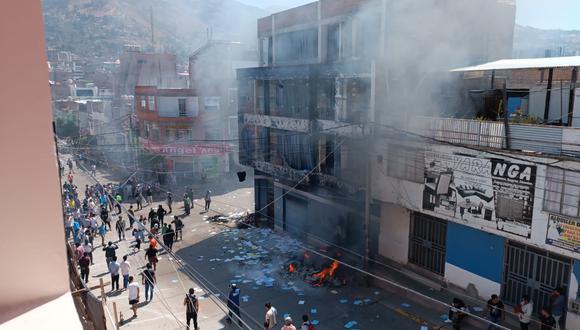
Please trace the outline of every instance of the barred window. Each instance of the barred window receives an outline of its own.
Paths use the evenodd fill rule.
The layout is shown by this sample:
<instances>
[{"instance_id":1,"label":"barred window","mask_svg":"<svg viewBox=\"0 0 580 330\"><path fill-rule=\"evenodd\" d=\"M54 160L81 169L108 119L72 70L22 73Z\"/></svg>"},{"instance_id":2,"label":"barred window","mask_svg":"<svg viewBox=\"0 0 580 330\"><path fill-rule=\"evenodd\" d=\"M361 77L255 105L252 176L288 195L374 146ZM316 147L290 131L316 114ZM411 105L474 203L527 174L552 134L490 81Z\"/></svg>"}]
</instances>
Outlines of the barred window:
<instances>
[{"instance_id":1,"label":"barred window","mask_svg":"<svg viewBox=\"0 0 580 330\"><path fill-rule=\"evenodd\" d=\"M410 181L420 183L424 183L424 173L425 163L423 149L415 148L403 145L398 145L390 144L388 151L387 170L388 176Z\"/></svg>"},{"instance_id":2,"label":"barred window","mask_svg":"<svg viewBox=\"0 0 580 330\"><path fill-rule=\"evenodd\" d=\"M544 200L544 210L547 211L569 216L579 217L580 193L580 173L565 170L553 167L547 167Z\"/></svg>"}]
</instances>

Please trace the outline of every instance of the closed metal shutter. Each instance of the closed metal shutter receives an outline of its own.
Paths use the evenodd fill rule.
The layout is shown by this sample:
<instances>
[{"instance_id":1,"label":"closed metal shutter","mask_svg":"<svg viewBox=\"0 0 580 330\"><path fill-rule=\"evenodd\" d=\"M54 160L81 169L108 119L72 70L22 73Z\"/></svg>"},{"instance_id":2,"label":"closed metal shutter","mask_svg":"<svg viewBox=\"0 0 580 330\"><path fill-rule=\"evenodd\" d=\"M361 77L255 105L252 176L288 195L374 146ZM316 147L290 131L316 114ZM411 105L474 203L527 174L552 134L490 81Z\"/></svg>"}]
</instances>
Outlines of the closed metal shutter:
<instances>
[{"instance_id":1,"label":"closed metal shutter","mask_svg":"<svg viewBox=\"0 0 580 330\"><path fill-rule=\"evenodd\" d=\"M535 316L539 314L543 306L550 306L550 295L556 287L562 287L566 292L569 285L570 274L572 265L572 260L565 257L515 242L510 241L506 246L506 252L504 260L504 280L502 284L502 299L506 302L514 305L520 303L523 295L528 294L531 300L534 304L534 310Z\"/></svg>"},{"instance_id":2,"label":"closed metal shutter","mask_svg":"<svg viewBox=\"0 0 580 330\"><path fill-rule=\"evenodd\" d=\"M446 250L446 244L447 222L443 220L420 213L414 212L411 216L410 241L409 252L409 262L439 275L444 275Z\"/></svg>"}]
</instances>

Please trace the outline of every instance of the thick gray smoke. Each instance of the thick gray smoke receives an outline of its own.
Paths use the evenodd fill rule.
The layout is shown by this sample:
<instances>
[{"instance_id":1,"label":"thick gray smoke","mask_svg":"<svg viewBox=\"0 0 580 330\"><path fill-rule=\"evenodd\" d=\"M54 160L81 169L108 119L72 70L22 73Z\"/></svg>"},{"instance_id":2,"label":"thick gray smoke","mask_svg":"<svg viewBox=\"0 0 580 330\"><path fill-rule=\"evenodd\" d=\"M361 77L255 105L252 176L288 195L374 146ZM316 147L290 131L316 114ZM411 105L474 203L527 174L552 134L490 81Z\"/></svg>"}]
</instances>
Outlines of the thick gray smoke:
<instances>
[{"instance_id":1,"label":"thick gray smoke","mask_svg":"<svg viewBox=\"0 0 580 330\"><path fill-rule=\"evenodd\" d=\"M375 56L377 65L378 75L385 75L384 86L378 86L377 95L385 95L376 105L377 120L387 123L409 120L409 116L466 116L461 107L461 95L458 95L458 85L454 84L461 76L448 73L450 69L508 57L511 55L515 12L515 7L512 1L490 0L468 0L464 1L442 0L407 0L403 1L380 0L369 2L355 18L365 29L364 42L367 51Z\"/></svg>"}]
</instances>

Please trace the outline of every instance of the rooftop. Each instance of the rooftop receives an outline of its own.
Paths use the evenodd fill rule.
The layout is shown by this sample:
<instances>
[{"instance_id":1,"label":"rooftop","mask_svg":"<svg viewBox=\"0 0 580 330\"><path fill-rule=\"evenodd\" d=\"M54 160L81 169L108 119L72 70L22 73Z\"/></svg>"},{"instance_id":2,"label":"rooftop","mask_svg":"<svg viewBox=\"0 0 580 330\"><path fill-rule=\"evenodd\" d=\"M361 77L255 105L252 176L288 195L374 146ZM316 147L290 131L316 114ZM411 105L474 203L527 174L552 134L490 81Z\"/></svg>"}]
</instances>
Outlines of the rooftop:
<instances>
[{"instance_id":1,"label":"rooftop","mask_svg":"<svg viewBox=\"0 0 580 330\"><path fill-rule=\"evenodd\" d=\"M526 69L536 69L557 68L580 67L580 56L570 56L566 57L535 58L519 59L505 59L468 67L458 68L450 71L454 72L489 71L494 70L503 70Z\"/></svg>"}]
</instances>

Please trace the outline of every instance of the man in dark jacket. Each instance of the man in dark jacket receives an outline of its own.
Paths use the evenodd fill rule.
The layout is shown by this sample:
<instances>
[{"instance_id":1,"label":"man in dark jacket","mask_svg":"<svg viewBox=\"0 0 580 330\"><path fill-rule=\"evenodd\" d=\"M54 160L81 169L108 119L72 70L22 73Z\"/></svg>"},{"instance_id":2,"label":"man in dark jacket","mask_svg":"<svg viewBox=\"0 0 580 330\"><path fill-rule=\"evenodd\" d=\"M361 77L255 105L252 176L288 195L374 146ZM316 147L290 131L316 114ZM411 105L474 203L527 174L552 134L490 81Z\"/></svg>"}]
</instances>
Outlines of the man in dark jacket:
<instances>
[{"instance_id":1,"label":"man in dark jacket","mask_svg":"<svg viewBox=\"0 0 580 330\"><path fill-rule=\"evenodd\" d=\"M162 228L163 224L164 217L167 213L163 207L161 206L163 205L159 205L157 211L157 217Z\"/></svg>"},{"instance_id":2,"label":"man in dark jacket","mask_svg":"<svg viewBox=\"0 0 580 330\"><path fill-rule=\"evenodd\" d=\"M116 251L114 250L118 249L118 246L110 241L109 241L107 246L102 249L105 253L106 261L107 265L109 264L116 255Z\"/></svg>"}]
</instances>

